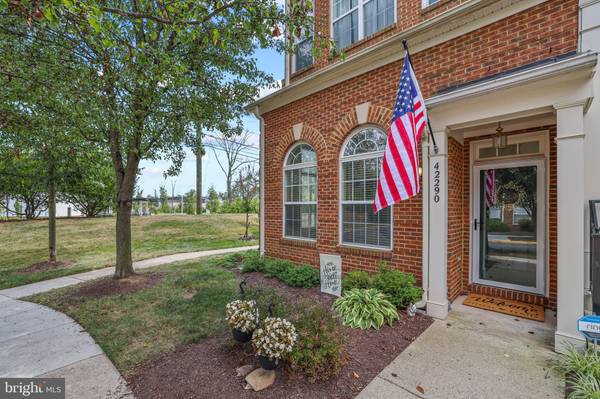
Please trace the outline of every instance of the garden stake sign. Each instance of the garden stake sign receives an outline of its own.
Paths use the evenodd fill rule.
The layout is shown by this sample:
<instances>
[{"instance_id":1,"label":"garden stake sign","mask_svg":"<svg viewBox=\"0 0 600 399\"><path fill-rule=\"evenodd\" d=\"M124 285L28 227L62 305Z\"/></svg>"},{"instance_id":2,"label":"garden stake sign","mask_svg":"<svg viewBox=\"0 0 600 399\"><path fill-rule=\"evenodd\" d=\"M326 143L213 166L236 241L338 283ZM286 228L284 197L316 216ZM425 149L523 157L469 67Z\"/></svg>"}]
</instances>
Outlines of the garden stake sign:
<instances>
[{"instance_id":1,"label":"garden stake sign","mask_svg":"<svg viewBox=\"0 0 600 399\"><path fill-rule=\"evenodd\" d=\"M337 255L321 254L320 257L320 274L321 292L337 296L341 296L342 270L342 262L341 257Z\"/></svg>"}]
</instances>

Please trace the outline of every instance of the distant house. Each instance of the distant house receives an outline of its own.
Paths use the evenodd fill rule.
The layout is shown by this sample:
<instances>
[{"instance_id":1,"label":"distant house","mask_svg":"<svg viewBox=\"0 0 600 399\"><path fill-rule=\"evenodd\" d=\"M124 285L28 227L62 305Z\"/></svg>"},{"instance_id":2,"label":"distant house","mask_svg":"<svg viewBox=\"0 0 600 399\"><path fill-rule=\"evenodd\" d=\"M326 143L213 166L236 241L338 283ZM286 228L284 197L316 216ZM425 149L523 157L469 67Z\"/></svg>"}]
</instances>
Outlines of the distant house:
<instances>
[{"instance_id":1,"label":"distant house","mask_svg":"<svg viewBox=\"0 0 600 399\"><path fill-rule=\"evenodd\" d=\"M83 216L81 212L76 209L74 205L66 202L56 202L56 217L79 217ZM7 217L15 217L17 216L13 210L18 209L24 210L26 206L23 202L19 202L12 198L8 198L8 209L4 209L2 216ZM48 217L48 210L43 210L39 213L39 217L43 218Z\"/></svg>"},{"instance_id":2,"label":"distant house","mask_svg":"<svg viewBox=\"0 0 600 399\"><path fill-rule=\"evenodd\" d=\"M451 304L460 294L477 293L536 304L557 311L555 341L556 349L583 342L577 331L577 319L591 309L589 262L589 217L585 210L587 200L600 198L600 111L598 57L600 46L600 1L562 0L513 1L463 0L415 0L347 1L315 0L315 31L328 34L344 52L344 58L326 52L313 59L310 39L297 38L298 52L286 57L284 87L249 106L261 122L261 146L260 251L265 254L319 266L320 254L338 255L344 272L357 269L375 271L381 260L396 268L414 274L425 291L423 302L430 316L445 319ZM372 209L403 62L403 39L411 46L413 64L425 98L438 151L427 133L419 152L421 194L374 215ZM526 228L489 236L490 204L486 203L486 179L494 170L496 182L512 189L515 202L523 195L533 198L534 216ZM530 215L515 207L509 215L493 209L491 215L513 226Z\"/></svg>"}]
</instances>

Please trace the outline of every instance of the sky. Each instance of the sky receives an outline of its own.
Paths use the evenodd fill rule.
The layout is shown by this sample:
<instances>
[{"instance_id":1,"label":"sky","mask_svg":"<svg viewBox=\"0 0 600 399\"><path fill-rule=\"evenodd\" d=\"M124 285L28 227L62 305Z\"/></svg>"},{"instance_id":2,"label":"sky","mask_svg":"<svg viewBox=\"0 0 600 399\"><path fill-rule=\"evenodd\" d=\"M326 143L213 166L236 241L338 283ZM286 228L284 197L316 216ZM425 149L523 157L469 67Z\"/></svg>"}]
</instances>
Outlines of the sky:
<instances>
[{"instance_id":1,"label":"sky","mask_svg":"<svg viewBox=\"0 0 600 399\"><path fill-rule=\"evenodd\" d=\"M179 195L195 188L196 158L189 150L179 175L165 179L163 174L170 166L170 161L159 161L155 162L145 161L140 162L141 173L138 182L138 186L143 192L143 196L152 195L158 191L160 186L164 184L170 196L172 191L172 184L174 184L174 193ZM226 191L225 176L215 158L215 152L207 147L206 154L203 158L203 195L206 195L208 189L212 184L218 192ZM271 49L259 49L254 53L259 68L271 74L277 80L284 79L284 56ZM251 133L250 144L259 147L259 121L252 115L245 115L243 119L244 128ZM267 94L274 89L261 90L261 95ZM258 149L249 151L256 154L258 159Z\"/></svg>"}]
</instances>

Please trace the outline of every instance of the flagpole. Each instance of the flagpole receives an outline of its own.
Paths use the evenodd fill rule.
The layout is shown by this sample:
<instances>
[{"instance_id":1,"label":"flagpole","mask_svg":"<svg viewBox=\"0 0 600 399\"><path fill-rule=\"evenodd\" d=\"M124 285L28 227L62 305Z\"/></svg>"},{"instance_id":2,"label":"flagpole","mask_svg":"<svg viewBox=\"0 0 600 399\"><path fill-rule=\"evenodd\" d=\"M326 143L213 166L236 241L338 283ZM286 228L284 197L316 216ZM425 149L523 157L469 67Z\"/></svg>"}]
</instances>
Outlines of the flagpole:
<instances>
[{"instance_id":1,"label":"flagpole","mask_svg":"<svg viewBox=\"0 0 600 399\"><path fill-rule=\"evenodd\" d=\"M437 145L429 117L428 113L427 115L427 122L430 133L430 136L432 140L434 148L434 153L437 154L439 150ZM405 57L407 57L411 63L412 66L412 62L407 42L407 40L403 38L402 42L404 49L406 53ZM425 103L424 106L426 105Z\"/></svg>"}]
</instances>

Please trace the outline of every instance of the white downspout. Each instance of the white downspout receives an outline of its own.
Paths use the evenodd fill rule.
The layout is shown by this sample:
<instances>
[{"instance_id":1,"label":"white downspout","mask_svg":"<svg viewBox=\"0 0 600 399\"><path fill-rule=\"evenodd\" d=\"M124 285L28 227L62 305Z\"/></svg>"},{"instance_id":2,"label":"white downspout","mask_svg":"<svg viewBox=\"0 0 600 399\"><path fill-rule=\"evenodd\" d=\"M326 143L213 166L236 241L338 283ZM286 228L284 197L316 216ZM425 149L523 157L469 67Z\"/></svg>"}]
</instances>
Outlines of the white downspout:
<instances>
[{"instance_id":1,"label":"white downspout","mask_svg":"<svg viewBox=\"0 0 600 399\"><path fill-rule=\"evenodd\" d=\"M259 163L259 209L259 251L260 255L264 255L265 251L265 239L264 218L265 214L264 209L265 209L264 180L265 182L264 173L264 148L265 144L264 129L264 119L260 114L259 106L256 106L253 113L259 121L260 136Z\"/></svg>"}]
</instances>

